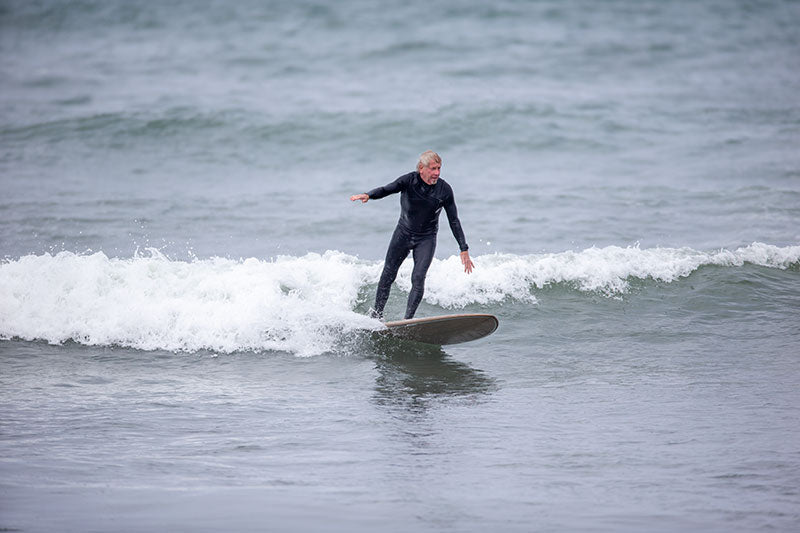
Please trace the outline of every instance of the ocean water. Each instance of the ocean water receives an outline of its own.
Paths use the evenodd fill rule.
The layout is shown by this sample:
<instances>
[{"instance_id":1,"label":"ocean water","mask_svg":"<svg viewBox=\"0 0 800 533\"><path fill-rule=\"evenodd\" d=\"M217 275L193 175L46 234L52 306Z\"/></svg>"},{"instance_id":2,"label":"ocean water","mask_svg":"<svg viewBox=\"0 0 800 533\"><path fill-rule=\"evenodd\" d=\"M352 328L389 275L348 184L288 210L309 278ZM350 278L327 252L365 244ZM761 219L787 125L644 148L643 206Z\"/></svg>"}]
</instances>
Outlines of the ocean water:
<instances>
[{"instance_id":1,"label":"ocean water","mask_svg":"<svg viewBox=\"0 0 800 533\"><path fill-rule=\"evenodd\" d=\"M0 22L0 529L11 531L795 531L800 520L800 4L793 0L420 2L198 1L1 1ZM463 312L493 312L501 322L496 334L475 342L443 348L371 338L380 323L367 317L399 207L397 196L357 205L348 198L409 172L426 148L441 153L476 268L464 275L445 220L418 316ZM411 259L402 268L386 309L389 319L402 315L410 284Z\"/></svg>"}]
</instances>

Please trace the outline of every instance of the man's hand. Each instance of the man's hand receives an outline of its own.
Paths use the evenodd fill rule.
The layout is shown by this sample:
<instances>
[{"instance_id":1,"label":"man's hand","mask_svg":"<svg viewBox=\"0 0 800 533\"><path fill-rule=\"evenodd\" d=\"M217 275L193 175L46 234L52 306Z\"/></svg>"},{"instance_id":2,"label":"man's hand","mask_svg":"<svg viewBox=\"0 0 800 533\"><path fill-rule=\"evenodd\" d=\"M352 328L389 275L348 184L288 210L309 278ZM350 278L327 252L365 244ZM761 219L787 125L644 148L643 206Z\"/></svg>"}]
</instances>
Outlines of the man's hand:
<instances>
[{"instance_id":1,"label":"man's hand","mask_svg":"<svg viewBox=\"0 0 800 533\"><path fill-rule=\"evenodd\" d=\"M474 265L469 255L469 251L464 251L460 253L461 262L464 266L464 269L467 274L471 273L474 267Z\"/></svg>"},{"instance_id":2,"label":"man's hand","mask_svg":"<svg viewBox=\"0 0 800 533\"><path fill-rule=\"evenodd\" d=\"M369 199L369 197L367 194L363 193L364 194L360 194L352 195L350 198L351 201L356 201L360 200L362 203L366 203Z\"/></svg>"}]
</instances>

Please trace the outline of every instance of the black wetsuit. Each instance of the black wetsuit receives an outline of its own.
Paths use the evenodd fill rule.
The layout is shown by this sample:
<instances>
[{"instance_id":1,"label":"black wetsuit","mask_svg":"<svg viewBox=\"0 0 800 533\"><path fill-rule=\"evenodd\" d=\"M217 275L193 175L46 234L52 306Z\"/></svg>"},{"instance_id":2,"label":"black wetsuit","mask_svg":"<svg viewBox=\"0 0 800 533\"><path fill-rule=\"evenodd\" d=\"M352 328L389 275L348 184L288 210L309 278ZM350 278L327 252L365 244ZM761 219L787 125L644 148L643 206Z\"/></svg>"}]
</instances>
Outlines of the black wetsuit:
<instances>
[{"instance_id":1,"label":"black wetsuit","mask_svg":"<svg viewBox=\"0 0 800 533\"><path fill-rule=\"evenodd\" d=\"M384 267L378 286L374 310L377 315L381 317L388 298L391 286L395 279L400 266L412 249L414 264L412 275L412 287L408 300L405 318L412 318L423 296L426 273L434 256L440 211L444 208L453 234L459 245L460 251L467 251L468 247L458 216L452 188L440 177L434 185L425 184L418 172L411 172L382 187L371 190L367 194L370 199L379 199L398 192L401 192L401 214L387 251Z\"/></svg>"}]
</instances>

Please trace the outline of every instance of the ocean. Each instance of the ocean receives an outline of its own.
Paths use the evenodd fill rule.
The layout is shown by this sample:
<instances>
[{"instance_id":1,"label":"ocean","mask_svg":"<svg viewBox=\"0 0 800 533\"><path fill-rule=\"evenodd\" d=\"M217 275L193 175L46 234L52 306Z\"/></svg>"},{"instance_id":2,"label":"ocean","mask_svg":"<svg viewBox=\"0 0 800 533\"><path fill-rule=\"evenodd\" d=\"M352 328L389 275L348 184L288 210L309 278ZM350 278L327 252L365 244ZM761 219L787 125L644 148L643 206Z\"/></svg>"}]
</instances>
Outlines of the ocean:
<instances>
[{"instance_id":1,"label":"ocean","mask_svg":"<svg viewBox=\"0 0 800 533\"><path fill-rule=\"evenodd\" d=\"M282 0L260 1L0 0L0 530L34 532L246 531L449 532L508 531L796 531L800 517L800 4L793 0L540 0L401 2ZM348 199L413 170L420 153L431 148L443 156L442 177L452 186L476 270L466 275L444 215L418 316L471 312L493 313L501 323L494 335L471 343L440 347L373 338L381 322L367 317L400 205L396 195L362 204ZM386 309L387 319L402 318L410 285L411 258L400 270Z\"/></svg>"}]
</instances>

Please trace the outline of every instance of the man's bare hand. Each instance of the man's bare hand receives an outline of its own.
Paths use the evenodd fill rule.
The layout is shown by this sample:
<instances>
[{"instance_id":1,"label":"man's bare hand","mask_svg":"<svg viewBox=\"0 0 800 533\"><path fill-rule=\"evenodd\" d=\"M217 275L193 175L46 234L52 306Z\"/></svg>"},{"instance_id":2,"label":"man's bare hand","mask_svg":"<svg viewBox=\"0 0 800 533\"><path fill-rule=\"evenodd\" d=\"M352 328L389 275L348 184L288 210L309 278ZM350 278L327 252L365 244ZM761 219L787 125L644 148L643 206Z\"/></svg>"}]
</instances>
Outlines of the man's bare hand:
<instances>
[{"instance_id":1,"label":"man's bare hand","mask_svg":"<svg viewBox=\"0 0 800 533\"><path fill-rule=\"evenodd\" d=\"M352 195L350 198L351 201L359 201L359 199L362 203L366 203L369 199L369 197L367 194L363 193L361 194Z\"/></svg>"},{"instance_id":2,"label":"man's bare hand","mask_svg":"<svg viewBox=\"0 0 800 533\"><path fill-rule=\"evenodd\" d=\"M474 265L469 255L469 251L464 251L460 253L461 262L464 266L464 269L467 274L471 273L474 267Z\"/></svg>"}]
</instances>

